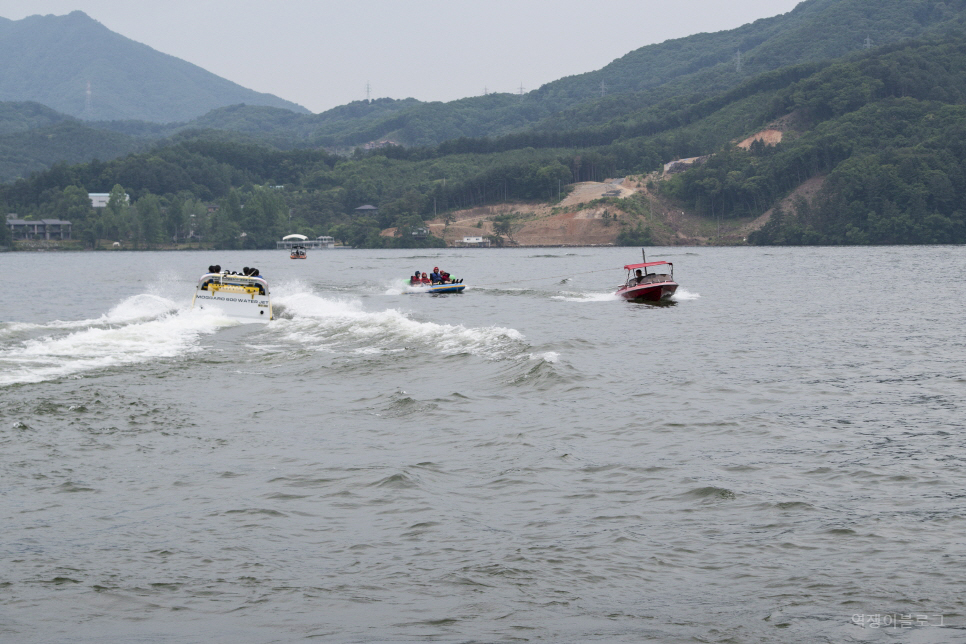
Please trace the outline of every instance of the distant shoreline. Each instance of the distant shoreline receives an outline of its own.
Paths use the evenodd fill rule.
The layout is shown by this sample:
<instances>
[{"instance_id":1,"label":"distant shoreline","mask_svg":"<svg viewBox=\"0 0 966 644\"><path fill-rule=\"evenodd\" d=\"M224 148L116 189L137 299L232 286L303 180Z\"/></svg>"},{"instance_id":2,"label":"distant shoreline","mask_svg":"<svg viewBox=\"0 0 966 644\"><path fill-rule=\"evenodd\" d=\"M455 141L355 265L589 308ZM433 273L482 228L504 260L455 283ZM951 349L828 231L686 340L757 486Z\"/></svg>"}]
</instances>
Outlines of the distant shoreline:
<instances>
[{"instance_id":1,"label":"distant shoreline","mask_svg":"<svg viewBox=\"0 0 966 644\"><path fill-rule=\"evenodd\" d=\"M60 248L54 247L21 249L0 247L0 252L23 253L39 253L50 252L54 253L111 252L224 252L244 251L253 252L279 251L277 249L227 249L205 248L102 248L98 249L82 248ZM520 249L562 248L638 248L638 246L621 246L605 244L549 244L545 245L526 245L475 247L449 247L420 250L477 250L482 251ZM394 250L407 251L416 249L357 248L341 246L327 249L315 249L312 254L343 250ZM675 247L696 247L709 246L700 244L690 244L686 245L675 245ZM721 247L734 247L747 246L747 244L722 244ZM653 243L653 247L665 247L667 246Z\"/></svg>"}]
</instances>

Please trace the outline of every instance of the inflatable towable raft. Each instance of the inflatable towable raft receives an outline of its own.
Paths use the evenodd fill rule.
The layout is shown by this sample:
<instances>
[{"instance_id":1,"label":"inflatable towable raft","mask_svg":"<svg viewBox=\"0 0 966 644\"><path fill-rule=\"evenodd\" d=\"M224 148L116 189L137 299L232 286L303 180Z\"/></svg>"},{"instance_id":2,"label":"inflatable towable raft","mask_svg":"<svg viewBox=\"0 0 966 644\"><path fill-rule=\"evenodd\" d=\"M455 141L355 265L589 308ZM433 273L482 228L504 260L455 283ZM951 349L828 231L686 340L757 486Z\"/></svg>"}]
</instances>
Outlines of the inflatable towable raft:
<instances>
[{"instance_id":1,"label":"inflatable towable raft","mask_svg":"<svg viewBox=\"0 0 966 644\"><path fill-rule=\"evenodd\" d=\"M410 294L430 293L430 294L453 293L462 293L466 286L461 283L438 283L436 284L421 284L417 285L411 284L407 284L405 293Z\"/></svg>"}]
</instances>

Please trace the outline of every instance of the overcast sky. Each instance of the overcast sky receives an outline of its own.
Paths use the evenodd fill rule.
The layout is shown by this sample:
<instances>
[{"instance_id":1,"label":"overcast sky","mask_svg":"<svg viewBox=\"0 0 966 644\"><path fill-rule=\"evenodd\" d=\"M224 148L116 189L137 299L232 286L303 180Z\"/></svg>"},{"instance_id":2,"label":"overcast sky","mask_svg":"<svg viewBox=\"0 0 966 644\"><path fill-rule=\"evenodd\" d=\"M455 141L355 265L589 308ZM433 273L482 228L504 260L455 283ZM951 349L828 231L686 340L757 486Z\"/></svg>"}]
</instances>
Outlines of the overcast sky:
<instances>
[{"instance_id":1,"label":"overcast sky","mask_svg":"<svg viewBox=\"0 0 966 644\"><path fill-rule=\"evenodd\" d=\"M491 92L530 90L562 77L598 69L614 59L642 46L697 33L723 30L790 11L800 0L275 0L0 0L0 16L16 20L34 14L63 15L79 9L115 32L192 63L250 89L274 94L317 112L366 97L367 82L372 96L446 101Z\"/></svg>"}]
</instances>

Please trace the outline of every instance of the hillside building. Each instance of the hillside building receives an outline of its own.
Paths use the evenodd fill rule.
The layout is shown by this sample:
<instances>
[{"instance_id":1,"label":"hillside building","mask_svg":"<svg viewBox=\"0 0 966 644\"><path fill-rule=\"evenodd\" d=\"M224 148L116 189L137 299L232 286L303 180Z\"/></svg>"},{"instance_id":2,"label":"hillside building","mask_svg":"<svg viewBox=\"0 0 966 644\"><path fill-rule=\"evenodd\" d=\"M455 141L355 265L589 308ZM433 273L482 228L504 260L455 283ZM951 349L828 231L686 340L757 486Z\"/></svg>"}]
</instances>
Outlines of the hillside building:
<instances>
[{"instance_id":1,"label":"hillside building","mask_svg":"<svg viewBox=\"0 0 966 644\"><path fill-rule=\"evenodd\" d=\"M18 219L16 214L7 214L6 225L10 229L13 240L71 240L72 222L56 219L28 220Z\"/></svg>"},{"instance_id":2,"label":"hillside building","mask_svg":"<svg viewBox=\"0 0 966 644\"><path fill-rule=\"evenodd\" d=\"M110 193L88 193L93 208L105 208L108 204L110 196ZM130 201L129 195L125 194L124 197L126 203Z\"/></svg>"},{"instance_id":3,"label":"hillside building","mask_svg":"<svg viewBox=\"0 0 966 644\"><path fill-rule=\"evenodd\" d=\"M479 236L468 236L463 238L460 240L456 241L454 245L458 247L490 247L490 240L485 237Z\"/></svg>"}]
</instances>

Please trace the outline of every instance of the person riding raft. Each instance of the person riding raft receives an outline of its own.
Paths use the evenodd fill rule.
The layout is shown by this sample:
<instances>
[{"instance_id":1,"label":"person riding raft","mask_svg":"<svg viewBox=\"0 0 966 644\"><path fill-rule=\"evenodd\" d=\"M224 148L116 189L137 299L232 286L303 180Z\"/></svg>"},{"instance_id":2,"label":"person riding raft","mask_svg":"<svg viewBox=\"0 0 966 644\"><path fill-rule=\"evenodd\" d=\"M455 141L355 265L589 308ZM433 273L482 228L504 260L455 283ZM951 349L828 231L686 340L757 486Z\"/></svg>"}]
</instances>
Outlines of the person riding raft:
<instances>
[{"instance_id":1,"label":"person riding raft","mask_svg":"<svg viewBox=\"0 0 966 644\"><path fill-rule=\"evenodd\" d=\"M409 282L410 286L440 284L457 284L462 282L462 280L452 279L449 273L442 271L437 267L434 267L433 272L428 275L425 272L415 271Z\"/></svg>"},{"instance_id":2,"label":"person riding raft","mask_svg":"<svg viewBox=\"0 0 966 644\"><path fill-rule=\"evenodd\" d=\"M453 284L458 283L457 280L451 278L451 274L445 271L441 271L438 267L434 267L432 278L435 282L442 284L453 283Z\"/></svg>"}]
</instances>

